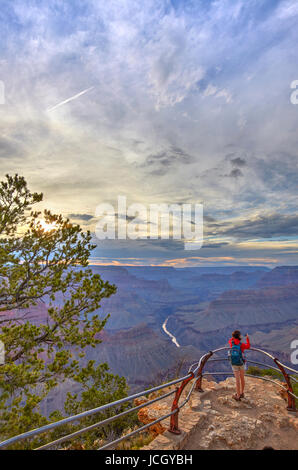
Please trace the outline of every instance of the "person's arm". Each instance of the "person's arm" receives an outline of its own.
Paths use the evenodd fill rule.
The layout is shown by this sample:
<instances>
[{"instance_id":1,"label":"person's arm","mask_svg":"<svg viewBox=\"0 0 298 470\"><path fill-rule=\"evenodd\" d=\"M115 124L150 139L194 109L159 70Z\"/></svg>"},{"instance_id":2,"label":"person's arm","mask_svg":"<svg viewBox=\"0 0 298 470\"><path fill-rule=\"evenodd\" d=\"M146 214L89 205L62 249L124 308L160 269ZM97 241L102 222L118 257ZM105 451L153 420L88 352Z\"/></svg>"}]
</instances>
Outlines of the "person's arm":
<instances>
[{"instance_id":1,"label":"person's arm","mask_svg":"<svg viewBox=\"0 0 298 470\"><path fill-rule=\"evenodd\" d=\"M250 349L250 342L249 337L250 336L246 335L246 343L242 343L241 345L242 347L242 351L248 349Z\"/></svg>"}]
</instances>

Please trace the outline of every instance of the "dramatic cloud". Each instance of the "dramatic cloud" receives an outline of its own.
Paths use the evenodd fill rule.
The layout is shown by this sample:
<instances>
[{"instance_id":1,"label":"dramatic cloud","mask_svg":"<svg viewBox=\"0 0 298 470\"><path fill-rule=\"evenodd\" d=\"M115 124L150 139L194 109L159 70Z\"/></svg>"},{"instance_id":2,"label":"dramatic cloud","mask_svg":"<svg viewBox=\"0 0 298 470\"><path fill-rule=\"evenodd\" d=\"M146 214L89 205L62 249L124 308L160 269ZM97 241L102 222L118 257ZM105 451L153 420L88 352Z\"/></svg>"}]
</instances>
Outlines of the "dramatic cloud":
<instances>
[{"instance_id":1,"label":"dramatic cloud","mask_svg":"<svg viewBox=\"0 0 298 470\"><path fill-rule=\"evenodd\" d=\"M272 214L266 215L259 215L250 219L234 223L230 223L228 227L225 227L224 224L217 226L216 233L222 236L231 236L236 238L247 239L281 237L298 237L298 214L294 215Z\"/></svg>"},{"instance_id":2,"label":"dramatic cloud","mask_svg":"<svg viewBox=\"0 0 298 470\"><path fill-rule=\"evenodd\" d=\"M171 146L171 148L152 155L149 155L141 166L145 168L148 168L150 173L154 175L163 175L172 170L177 171L180 165L186 165L194 162L195 158L184 152L178 147Z\"/></svg>"},{"instance_id":3,"label":"dramatic cloud","mask_svg":"<svg viewBox=\"0 0 298 470\"><path fill-rule=\"evenodd\" d=\"M5 96L0 105L0 157L2 174L18 172L26 177L32 189L45 193L45 205L93 229L96 206L103 202L116 205L118 195L126 195L129 203L203 203L205 214L205 247L201 258L227 263L253 259L256 247L244 249L237 241L253 238L296 237L298 158L297 142L298 108L290 103L291 81L298 79L294 48L298 41L298 10L296 0L265 0L261 2L238 0L213 1L149 0L142 2L135 0L83 0L40 2L33 0L2 0L0 13L1 67L0 81L4 83ZM134 243L139 256L134 256L134 245L99 244L96 256L116 261L125 257L159 263L166 252L169 260L184 259L183 243L154 243L149 240L143 246ZM280 261L295 262L295 249L283 248L288 253L284 259L280 249L272 247L257 255L272 264ZM192 262L203 263L199 255Z\"/></svg>"}]
</instances>

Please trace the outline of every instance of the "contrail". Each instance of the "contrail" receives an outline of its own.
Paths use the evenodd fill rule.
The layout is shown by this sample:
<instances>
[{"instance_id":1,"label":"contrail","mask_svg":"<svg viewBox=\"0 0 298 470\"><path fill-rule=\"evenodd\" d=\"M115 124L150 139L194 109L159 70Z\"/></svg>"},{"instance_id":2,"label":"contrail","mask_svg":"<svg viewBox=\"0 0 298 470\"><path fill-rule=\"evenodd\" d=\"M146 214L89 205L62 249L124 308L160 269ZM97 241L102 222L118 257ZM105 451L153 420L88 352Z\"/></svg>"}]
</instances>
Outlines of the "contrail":
<instances>
[{"instance_id":1,"label":"contrail","mask_svg":"<svg viewBox=\"0 0 298 470\"><path fill-rule=\"evenodd\" d=\"M74 100L83 95L94 88L94 86L93 86L89 88L88 88L73 96L59 103L54 106L47 109L48 112L52 111L57 108L73 100Z\"/></svg>"}]
</instances>

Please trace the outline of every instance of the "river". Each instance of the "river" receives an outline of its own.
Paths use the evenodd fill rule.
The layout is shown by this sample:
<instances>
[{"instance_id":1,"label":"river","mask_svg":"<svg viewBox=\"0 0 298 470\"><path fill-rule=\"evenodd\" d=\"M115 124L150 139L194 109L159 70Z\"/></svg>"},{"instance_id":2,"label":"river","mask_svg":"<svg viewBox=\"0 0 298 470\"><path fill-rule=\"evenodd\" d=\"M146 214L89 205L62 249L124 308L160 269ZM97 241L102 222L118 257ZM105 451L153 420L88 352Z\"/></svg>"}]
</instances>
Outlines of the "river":
<instances>
[{"instance_id":1,"label":"river","mask_svg":"<svg viewBox=\"0 0 298 470\"><path fill-rule=\"evenodd\" d=\"M163 331L169 336L174 344L179 348L180 346L177 340L174 335L173 335L168 331L166 327L169 317L167 317L167 318L163 324L162 327Z\"/></svg>"}]
</instances>

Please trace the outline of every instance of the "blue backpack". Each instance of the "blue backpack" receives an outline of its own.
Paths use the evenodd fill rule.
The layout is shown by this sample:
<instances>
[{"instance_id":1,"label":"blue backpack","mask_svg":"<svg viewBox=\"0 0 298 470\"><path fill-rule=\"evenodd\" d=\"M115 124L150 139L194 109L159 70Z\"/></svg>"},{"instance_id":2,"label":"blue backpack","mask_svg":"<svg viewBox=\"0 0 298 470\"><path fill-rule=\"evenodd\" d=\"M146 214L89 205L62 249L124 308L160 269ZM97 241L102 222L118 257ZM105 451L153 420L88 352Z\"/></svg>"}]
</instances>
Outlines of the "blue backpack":
<instances>
[{"instance_id":1,"label":"blue backpack","mask_svg":"<svg viewBox=\"0 0 298 470\"><path fill-rule=\"evenodd\" d=\"M243 355L242 356L241 346L241 342L237 345L235 344L233 340L232 341L232 347L229 354L230 360L232 366L240 366L244 364Z\"/></svg>"}]
</instances>

